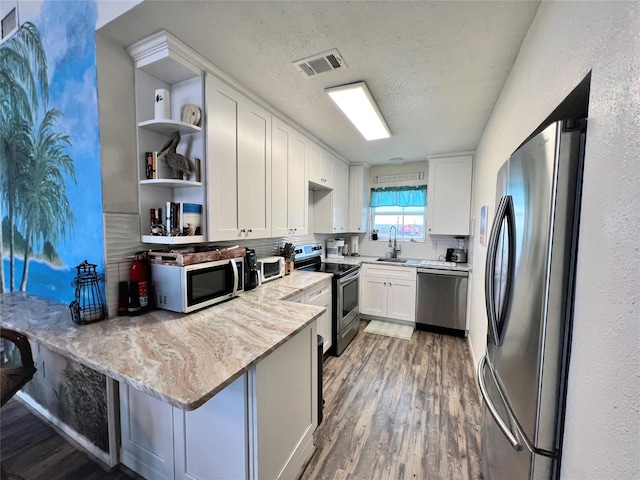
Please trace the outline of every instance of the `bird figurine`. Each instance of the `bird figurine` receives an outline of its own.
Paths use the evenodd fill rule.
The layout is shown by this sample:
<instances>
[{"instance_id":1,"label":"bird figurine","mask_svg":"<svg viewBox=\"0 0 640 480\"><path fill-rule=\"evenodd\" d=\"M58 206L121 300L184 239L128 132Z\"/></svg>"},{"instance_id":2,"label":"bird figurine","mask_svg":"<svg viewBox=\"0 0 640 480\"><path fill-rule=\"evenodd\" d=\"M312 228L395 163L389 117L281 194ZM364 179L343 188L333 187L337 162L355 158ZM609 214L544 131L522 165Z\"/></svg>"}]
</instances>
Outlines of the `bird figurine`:
<instances>
[{"instance_id":1,"label":"bird figurine","mask_svg":"<svg viewBox=\"0 0 640 480\"><path fill-rule=\"evenodd\" d=\"M184 174L190 175L192 170L189 160L183 155L176 152L176 149L181 137L179 131L176 131L172 136L165 144L159 152L159 156L164 154L168 165L173 171L176 178L182 179Z\"/></svg>"}]
</instances>

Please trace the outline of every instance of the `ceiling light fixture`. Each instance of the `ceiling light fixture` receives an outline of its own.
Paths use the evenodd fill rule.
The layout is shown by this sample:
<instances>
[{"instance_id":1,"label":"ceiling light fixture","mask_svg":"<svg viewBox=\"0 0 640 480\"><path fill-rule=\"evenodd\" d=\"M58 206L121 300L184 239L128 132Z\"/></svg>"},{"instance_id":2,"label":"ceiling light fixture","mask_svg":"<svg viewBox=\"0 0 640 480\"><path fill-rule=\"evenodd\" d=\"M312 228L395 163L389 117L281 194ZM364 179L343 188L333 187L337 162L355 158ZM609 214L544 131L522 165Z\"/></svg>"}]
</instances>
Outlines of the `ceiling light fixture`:
<instances>
[{"instance_id":1,"label":"ceiling light fixture","mask_svg":"<svg viewBox=\"0 0 640 480\"><path fill-rule=\"evenodd\" d=\"M394 157L389 160L390 163L395 164L403 164L404 162L404 158L402 157Z\"/></svg>"},{"instance_id":2,"label":"ceiling light fixture","mask_svg":"<svg viewBox=\"0 0 640 480\"><path fill-rule=\"evenodd\" d=\"M350 84L326 88L324 90L349 119L364 137L367 141L391 137L391 133L377 105L364 81Z\"/></svg>"}]
</instances>

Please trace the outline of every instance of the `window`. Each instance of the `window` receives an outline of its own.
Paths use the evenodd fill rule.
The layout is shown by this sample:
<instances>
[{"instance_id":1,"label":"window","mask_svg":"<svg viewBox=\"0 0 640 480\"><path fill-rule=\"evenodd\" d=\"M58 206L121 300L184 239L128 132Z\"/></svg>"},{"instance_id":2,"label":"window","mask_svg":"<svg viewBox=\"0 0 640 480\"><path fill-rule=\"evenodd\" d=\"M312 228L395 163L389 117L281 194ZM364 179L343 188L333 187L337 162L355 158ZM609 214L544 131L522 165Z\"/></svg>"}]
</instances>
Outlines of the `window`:
<instances>
[{"instance_id":1,"label":"window","mask_svg":"<svg viewBox=\"0 0 640 480\"><path fill-rule=\"evenodd\" d=\"M384 240L389 239L390 230L391 226L395 226L397 231L397 241L425 241L425 217L426 207L409 207L389 206L371 207L372 228L378 232L379 239Z\"/></svg>"},{"instance_id":2,"label":"window","mask_svg":"<svg viewBox=\"0 0 640 480\"><path fill-rule=\"evenodd\" d=\"M376 230L380 239L389 238L391 226L396 226L397 239L401 241L425 241L426 186L420 185L418 186L409 186L371 189L371 208L372 230Z\"/></svg>"}]
</instances>

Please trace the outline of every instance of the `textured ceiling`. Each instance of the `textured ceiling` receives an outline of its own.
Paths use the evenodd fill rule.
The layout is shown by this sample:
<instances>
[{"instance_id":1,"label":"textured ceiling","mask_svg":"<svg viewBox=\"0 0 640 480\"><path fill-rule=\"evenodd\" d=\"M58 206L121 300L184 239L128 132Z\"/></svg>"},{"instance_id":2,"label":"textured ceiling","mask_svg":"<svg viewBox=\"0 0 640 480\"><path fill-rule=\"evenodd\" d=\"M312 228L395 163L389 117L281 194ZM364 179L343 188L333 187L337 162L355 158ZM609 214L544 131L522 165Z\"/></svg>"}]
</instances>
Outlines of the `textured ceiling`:
<instances>
[{"instance_id":1,"label":"textured ceiling","mask_svg":"<svg viewBox=\"0 0 640 480\"><path fill-rule=\"evenodd\" d=\"M490 2L482 1L465 2L451 1L429 2L378 1L336 2L296 1L292 2L220 1L151 1L147 0L99 30L125 47L161 29L166 29L233 78L300 125L352 163L385 164L393 157L404 157L406 162L426 160L427 155L475 149L497 98L514 62L523 39L539 5L537 1ZM361 80L367 83L392 132L392 138L366 142L324 93L323 88ZM306 78L292 66L292 62L337 47L348 65L346 69Z\"/></svg>"}]
</instances>

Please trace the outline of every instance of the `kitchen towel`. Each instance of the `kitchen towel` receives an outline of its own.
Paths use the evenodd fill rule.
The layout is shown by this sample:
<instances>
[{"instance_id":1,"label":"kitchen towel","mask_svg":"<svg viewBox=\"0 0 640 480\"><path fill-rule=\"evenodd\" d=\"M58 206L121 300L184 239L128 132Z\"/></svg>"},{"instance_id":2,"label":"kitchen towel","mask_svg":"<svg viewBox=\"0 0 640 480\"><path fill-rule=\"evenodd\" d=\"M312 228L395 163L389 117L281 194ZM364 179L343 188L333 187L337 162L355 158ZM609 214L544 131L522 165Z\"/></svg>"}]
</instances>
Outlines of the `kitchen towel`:
<instances>
[{"instance_id":1,"label":"kitchen towel","mask_svg":"<svg viewBox=\"0 0 640 480\"><path fill-rule=\"evenodd\" d=\"M390 322L371 320L364 330L364 332L393 337L407 340L411 339L414 329L413 327L406 325L402 325Z\"/></svg>"}]
</instances>

